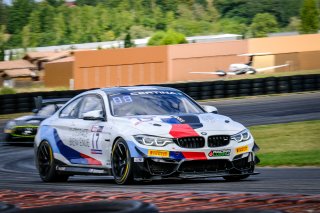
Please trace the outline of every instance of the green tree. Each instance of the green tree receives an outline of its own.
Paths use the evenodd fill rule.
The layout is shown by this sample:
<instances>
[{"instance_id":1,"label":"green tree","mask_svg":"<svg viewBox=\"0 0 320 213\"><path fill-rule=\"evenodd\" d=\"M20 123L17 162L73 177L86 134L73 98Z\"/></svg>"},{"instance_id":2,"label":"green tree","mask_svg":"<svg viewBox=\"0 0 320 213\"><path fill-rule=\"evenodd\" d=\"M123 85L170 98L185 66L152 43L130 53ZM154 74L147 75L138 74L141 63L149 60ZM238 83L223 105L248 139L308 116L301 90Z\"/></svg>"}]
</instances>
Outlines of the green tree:
<instances>
[{"instance_id":1,"label":"green tree","mask_svg":"<svg viewBox=\"0 0 320 213\"><path fill-rule=\"evenodd\" d=\"M129 32L130 32L131 37L135 39L139 38L143 38L151 36L153 33L154 32L150 29L140 25L135 25L131 27Z\"/></svg>"},{"instance_id":2,"label":"green tree","mask_svg":"<svg viewBox=\"0 0 320 213\"><path fill-rule=\"evenodd\" d=\"M6 32L6 26L4 25L0 25L0 47L5 46L5 42L6 43L8 38Z\"/></svg>"},{"instance_id":3,"label":"green tree","mask_svg":"<svg viewBox=\"0 0 320 213\"><path fill-rule=\"evenodd\" d=\"M4 47L0 47L0 61L4 61L5 59L5 48Z\"/></svg>"},{"instance_id":4,"label":"green tree","mask_svg":"<svg viewBox=\"0 0 320 213\"><path fill-rule=\"evenodd\" d=\"M82 37L83 33L81 21L79 17L81 17L81 11L80 7L74 7L69 10L68 28L69 30L69 42L75 44L75 43L79 43Z\"/></svg>"},{"instance_id":5,"label":"green tree","mask_svg":"<svg viewBox=\"0 0 320 213\"><path fill-rule=\"evenodd\" d=\"M66 35L65 36L66 30L66 26L64 18L62 13L58 13L54 18L53 29L52 28L54 36L53 44L64 44L64 40Z\"/></svg>"},{"instance_id":6,"label":"green tree","mask_svg":"<svg viewBox=\"0 0 320 213\"><path fill-rule=\"evenodd\" d=\"M131 37L130 32L128 32L125 37L124 42L124 47L127 48L134 47L135 45L135 44L131 39Z\"/></svg>"},{"instance_id":7,"label":"green tree","mask_svg":"<svg viewBox=\"0 0 320 213\"><path fill-rule=\"evenodd\" d=\"M0 25L6 25L7 23L7 14L8 16L7 11L7 7L3 2L3 0L0 0Z\"/></svg>"},{"instance_id":8,"label":"green tree","mask_svg":"<svg viewBox=\"0 0 320 213\"><path fill-rule=\"evenodd\" d=\"M224 33L228 33L244 35L242 36L245 37L246 35L247 29L248 31L248 26L244 23L241 22L237 19L226 18L218 21L219 31Z\"/></svg>"},{"instance_id":9,"label":"green tree","mask_svg":"<svg viewBox=\"0 0 320 213\"><path fill-rule=\"evenodd\" d=\"M47 3L54 7L57 7L62 5L63 3L64 5L64 0L45 0Z\"/></svg>"},{"instance_id":10,"label":"green tree","mask_svg":"<svg viewBox=\"0 0 320 213\"><path fill-rule=\"evenodd\" d=\"M304 0L300 13L301 22L300 33L304 34L317 33L319 29L319 12L316 5L316 1L314 0Z\"/></svg>"},{"instance_id":11,"label":"green tree","mask_svg":"<svg viewBox=\"0 0 320 213\"><path fill-rule=\"evenodd\" d=\"M280 29L278 29L278 24L276 18L272 15L268 13L258 13L254 18L250 26L250 30L253 37L266 37L268 33L271 33L276 32Z\"/></svg>"},{"instance_id":12,"label":"green tree","mask_svg":"<svg viewBox=\"0 0 320 213\"><path fill-rule=\"evenodd\" d=\"M0 61L4 61L5 55L5 46L8 38L7 37L6 33L6 29L5 25L0 25Z\"/></svg>"},{"instance_id":13,"label":"green tree","mask_svg":"<svg viewBox=\"0 0 320 213\"><path fill-rule=\"evenodd\" d=\"M31 38L32 36L30 30L30 28L27 24L25 27L24 25L22 32L21 31L22 42L22 46L24 49L28 49L26 48L31 47Z\"/></svg>"},{"instance_id":14,"label":"green tree","mask_svg":"<svg viewBox=\"0 0 320 213\"><path fill-rule=\"evenodd\" d=\"M154 34L149 40L148 42L148 46L154 46L165 45L176 44L180 44L187 43L187 41L184 35L180 33L176 32L172 30L168 30L167 32L159 31Z\"/></svg>"},{"instance_id":15,"label":"green tree","mask_svg":"<svg viewBox=\"0 0 320 213\"><path fill-rule=\"evenodd\" d=\"M243 0L214 0L214 3L218 10L221 15L225 18L235 18L244 20L246 24L249 24L256 14L261 13L269 13L275 16L280 26L287 26L290 20L290 17L296 16L299 12L301 4L303 0Z\"/></svg>"},{"instance_id":16,"label":"green tree","mask_svg":"<svg viewBox=\"0 0 320 213\"><path fill-rule=\"evenodd\" d=\"M27 24L29 15L34 9L36 4L35 4L34 0L12 0L12 5L9 9L8 26L8 32L12 34L13 33L19 33L26 24Z\"/></svg>"},{"instance_id":17,"label":"green tree","mask_svg":"<svg viewBox=\"0 0 320 213\"><path fill-rule=\"evenodd\" d=\"M301 20L297 17L292 17L291 16L290 21L288 25L285 29L288 31L299 31L300 29L301 24Z\"/></svg>"}]
</instances>

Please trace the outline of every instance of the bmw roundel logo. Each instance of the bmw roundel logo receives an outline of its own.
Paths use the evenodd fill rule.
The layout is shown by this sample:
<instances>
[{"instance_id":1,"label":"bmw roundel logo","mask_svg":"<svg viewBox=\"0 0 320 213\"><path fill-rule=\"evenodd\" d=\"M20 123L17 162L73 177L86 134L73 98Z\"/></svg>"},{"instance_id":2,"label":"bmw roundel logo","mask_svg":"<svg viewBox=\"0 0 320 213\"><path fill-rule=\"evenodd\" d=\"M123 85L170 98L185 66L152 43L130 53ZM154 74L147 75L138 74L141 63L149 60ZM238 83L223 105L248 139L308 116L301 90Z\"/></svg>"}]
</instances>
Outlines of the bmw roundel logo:
<instances>
[{"instance_id":1,"label":"bmw roundel logo","mask_svg":"<svg viewBox=\"0 0 320 213\"><path fill-rule=\"evenodd\" d=\"M207 133L205 132L201 132L201 135L207 135Z\"/></svg>"}]
</instances>

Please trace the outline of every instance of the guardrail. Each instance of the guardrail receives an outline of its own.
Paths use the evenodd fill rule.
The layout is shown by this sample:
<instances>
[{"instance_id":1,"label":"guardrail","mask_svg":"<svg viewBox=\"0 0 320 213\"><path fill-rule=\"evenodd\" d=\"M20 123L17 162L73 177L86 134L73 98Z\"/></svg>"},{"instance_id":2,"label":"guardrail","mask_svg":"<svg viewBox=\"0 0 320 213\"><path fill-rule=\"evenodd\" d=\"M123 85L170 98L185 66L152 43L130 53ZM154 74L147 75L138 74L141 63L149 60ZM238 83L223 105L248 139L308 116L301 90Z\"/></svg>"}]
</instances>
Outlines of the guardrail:
<instances>
[{"instance_id":1,"label":"guardrail","mask_svg":"<svg viewBox=\"0 0 320 213\"><path fill-rule=\"evenodd\" d=\"M166 86L178 89L186 93L193 98L197 100L213 99L220 98L230 97L249 96L271 94L287 93L320 90L320 74L314 74L310 75L302 75L278 77L274 77L251 79L234 80L224 81L190 82L186 83L164 84L158 86ZM34 97L41 96L45 99L56 98L70 98L87 90L70 90L66 91L39 92L29 93L22 93L10 95L0 95L0 114L6 114L22 112L29 112L35 108L34 103Z\"/></svg>"}]
</instances>

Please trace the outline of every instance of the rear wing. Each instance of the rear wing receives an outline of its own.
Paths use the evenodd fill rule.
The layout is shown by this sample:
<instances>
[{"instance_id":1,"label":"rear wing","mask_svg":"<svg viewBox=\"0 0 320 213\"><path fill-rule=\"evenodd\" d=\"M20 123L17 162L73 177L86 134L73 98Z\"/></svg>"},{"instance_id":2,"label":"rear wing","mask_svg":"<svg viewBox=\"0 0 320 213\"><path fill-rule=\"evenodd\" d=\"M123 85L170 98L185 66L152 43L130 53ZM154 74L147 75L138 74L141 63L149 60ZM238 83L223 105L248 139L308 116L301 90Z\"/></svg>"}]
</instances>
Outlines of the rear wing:
<instances>
[{"instance_id":1,"label":"rear wing","mask_svg":"<svg viewBox=\"0 0 320 213\"><path fill-rule=\"evenodd\" d=\"M72 98L65 98L49 99L43 99L42 96L36 96L38 97L34 97L35 107L36 108L32 111L36 113L37 112L44 106L50 104L63 104L70 100Z\"/></svg>"}]
</instances>

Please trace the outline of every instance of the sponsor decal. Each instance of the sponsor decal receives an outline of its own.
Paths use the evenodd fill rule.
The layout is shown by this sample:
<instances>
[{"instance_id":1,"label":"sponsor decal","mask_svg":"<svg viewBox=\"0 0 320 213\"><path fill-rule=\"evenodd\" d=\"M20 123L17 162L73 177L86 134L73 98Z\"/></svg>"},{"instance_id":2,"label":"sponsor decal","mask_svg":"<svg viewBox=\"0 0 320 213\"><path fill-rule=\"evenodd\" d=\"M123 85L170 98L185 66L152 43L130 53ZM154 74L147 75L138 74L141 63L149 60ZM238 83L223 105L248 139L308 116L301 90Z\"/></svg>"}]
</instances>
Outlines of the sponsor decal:
<instances>
[{"instance_id":1,"label":"sponsor decal","mask_svg":"<svg viewBox=\"0 0 320 213\"><path fill-rule=\"evenodd\" d=\"M146 117L144 118L130 118L131 123L132 123L136 126L144 122L147 122L154 121L154 117Z\"/></svg>"},{"instance_id":2,"label":"sponsor decal","mask_svg":"<svg viewBox=\"0 0 320 213\"><path fill-rule=\"evenodd\" d=\"M178 117L170 117L168 118L161 118L161 122L162 121L169 124L181 124L181 122L176 118Z\"/></svg>"},{"instance_id":3,"label":"sponsor decal","mask_svg":"<svg viewBox=\"0 0 320 213\"><path fill-rule=\"evenodd\" d=\"M33 131L33 129L31 128L25 128L25 129L22 133L22 135L31 135Z\"/></svg>"},{"instance_id":4,"label":"sponsor decal","mask_svg":"<svg viewBox=\"0 0 320 213\"><path fill-rule=\"evenodd\" d=\"M182 95L182 94L178 92L168 91L141 91L137 92L131 92L130 95L157 95L161 94L176 95Z\"/></svg>"},{"instance_id":5,"label":"sponsor decal","mask_svg":"<svg viewBox=\"0 0 320 213\"><path fill-rule=\"evenodd\" d=\"M169 151L157 150L148 150L148 156L151 157L164 157L168 158L169 156Z\"/></svg>"},{"instance_id":6,"label":"sponsor decal","mask_svg":"<svg viewBox=\"0 0 320 213\"><path fill-rule=\"evenodd\" d=\"M185 120L182 118L178 116L176 117L175 117L179 122L184 123L185 123Z\"/></svg>"},{"instance_id":7,"label":"sponsor decal","mask_svg":"<svg viewBox=\"0 0 320 213\"><path fill-rule=\"evenodd\" d=\"M102 132L102 131L104 127L105 126L101 126L96 125L92 126L91 131L92 132Z\"/></svg>"},{"instance_id":8,"label":"sponsor decal","mask_svg":"<svg viewBox=\"0 0 320 213\"><path fill-rule=\"evenodd\" d=\"M103 154L101 149L91 149L91 154Z\"/></svg>"},{"instance_id":9,"label":"sponsor decal","mask_svg":"<svg viewBox=\"0 0 320 213\"><path fill-rule=\"evenodd\" d=\"M217 157L230 156L231 150L229 149L225 149L221 150L211 150L208 154L209 157Z\"/></svg>"},{"instance_id":10,"label":"sponsor decal","mask_svg":"<svg viewBox=\"0 0 320 213\"><path fill-rule=\"evenodd\" d=\"M244 153L249 151L249 149L248 145L244 146L243 146L236 148L236 152L237 154Z\"/></svg>"},{"instance_id":11,"label":"sponsor decal","mask_svg":"<svg viewBox=\"0 0 320 213\"><path fill-rule=\"evenodd\" d=\"M132 101L132 100L131 96L127 95L123 95L125 96L122 96L122 99L120 95L120 97L113 97L112 100L116 105L119 105L125 103L131 103Z\"/></svg>"},{"instance_id":12,"label":"sponsor decal","mask_svg":"<svg viewBox=\"0 0 320 213\"><path fill-rule=\"evenodd\" d=\"M144 162L144 158L134 158L134 162Z\"/></svg>"},{"instance_id":13,"label":"sponsor decal","mask_svg":"<svg viewBox=\"0 0 320 213\"><path fill-rule=\"evenodd\" d=\"M60 138L56 129L53 130L54 137L54 141L55 139L58 148L61 154L72 163L77 164L102 165L102 162L96 159L82 153L81 153L74 149L70 147L65 145Z\"/></svg>"},{"instance_id":14,"label":"sponsor decal","mask_svg":"<svg viewBox=\"0 0 320 213\"><path fill-rule=\"evenodd\" d=\"M204 136L208 134L205 132L201 132L201 135L205 135Z\"/></svg>"}]
</instances>

